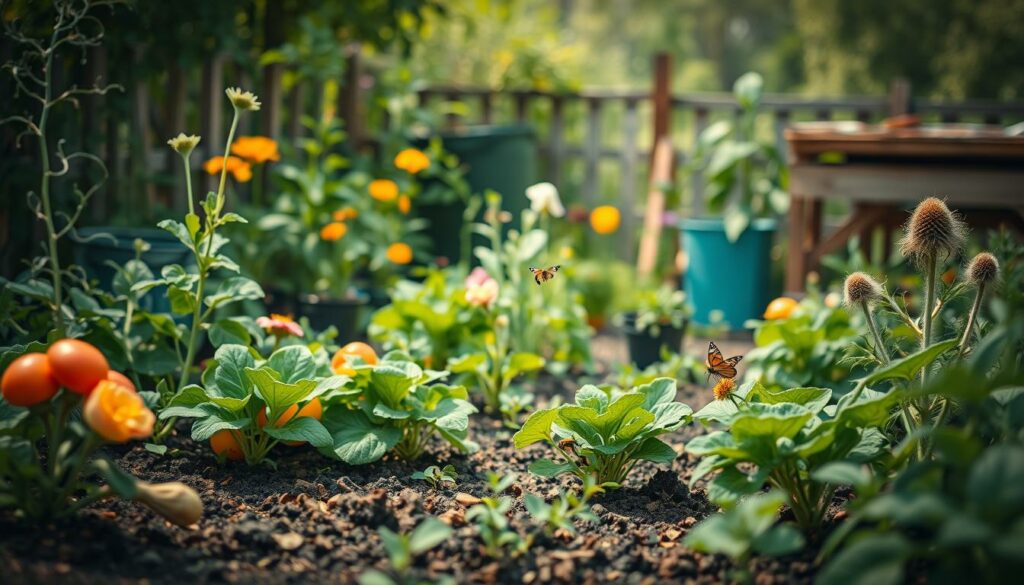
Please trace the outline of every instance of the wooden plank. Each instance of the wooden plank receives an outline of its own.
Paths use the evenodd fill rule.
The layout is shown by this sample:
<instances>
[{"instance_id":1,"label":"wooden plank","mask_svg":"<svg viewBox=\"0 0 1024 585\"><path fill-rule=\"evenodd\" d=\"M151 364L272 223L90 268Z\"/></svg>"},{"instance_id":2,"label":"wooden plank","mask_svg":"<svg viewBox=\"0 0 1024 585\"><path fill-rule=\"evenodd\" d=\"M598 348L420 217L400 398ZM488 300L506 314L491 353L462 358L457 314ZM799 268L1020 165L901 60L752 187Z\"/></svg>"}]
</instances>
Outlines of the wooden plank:
<instances>
[{"instance_id":1,"label":"wooden plank","mask_svg":"<svg viewBox=\"0 0 1024 585\"><path fill-rule=\"evenodd\" d=\"M481 105L482 121L485 124L491 124L493 120L493 93L487 93L480 96Z\"/></svg>"},{"instance_id":2,"label":"wooden plank","mask_svg":"<svg viewBox=\"0 0 1024 585\"><path fill-rule=\"evenodd\" d=\"M1024 168L995 168L983 167L895 164L865 164L829 165L795 164L790 169L790 191L797 193L814 193L823 197L870 202L913 203L928 195L940 195L952 205L983 207L1005 207L1016 208L1024 206L1024 198L1020 187L1024 182Z\"/></svg>"},{"instance_id":3,"label":"wooden plank","mask_svg":"<svg viewBox=\"0 0 1024 585\"><path fill-rule=\"evenodd\" d=\"M584 206L591 210L596 204L599 185L599 156L602 138L601 127L601 101L595 100L587 100L587 141L585 151L585 171L583 197Z\"/></svg>"},{"instance_id":4,"label":"wooden plank","mask_svg":"<svg viewBox=\"0 0 1024 585\"><path fill-rule=\"evenodd\" d=\"M805 225L804 214L805 198L802 194L808 191L797 191L791 183L790 189L791 199L788 220L788 250L786 262L786 281L785 290L787 294L798 294L804 292L806 271L806 258L803 247L804 239L803 229Z\"/></svg>"},{"instance_id":5,"label":"wooden plank","mask_svg":"<svg viewBox=\"0 0 1024 585\"><path fill-rule=\"evenodd\" d=\"M632 253L632 244L635 240L636 220L636 174L638 154L637 147L638 119L637 112L638 100L628 98L625 102L625 111L623 121L623 141L620 153L621 167L620 186L622 213L622 238L630 245L621 247L623 255Z\"/></svg>"},{"instance_id":6,"label":"wooden plank","mask_svg":"<svg viewBox=\"0 0 1024 585\"><path fill-rule=\"evenodd\" d=\"M654 147L652 167L637 260L637 274L640 279L653 275L658 255L658 245L663 225L663 216L665 209L665 194L662 187L670 182L672 178L674 156L671 142L668 137L662 137Z\"/></svg>"},{"instance_id":7,"label":"wooden plank","mask_svg":"<svg viewBox=\"0 0 1024 585\"><path fill-rule=\"evenodd\" d=\"M361 112L361 101L359 80L361 76L361 61L360 57L361 47L358 43L352 43L346 48L347 58L347 64L338 96L338 113L342 120L350 143L356 151L361 149L366 139L365 127Z\"/></svg>"},{"instance_id":8,"label":"wooden plank","mask_svg":"<svg viewBox=\"0 0 1024 585\"><path fill-rule=\"evenodd\" d=\"M552 104L549 140L550 150L550 164L549 175L553 184L557 185L561 185L563 158L564 160L563 143L563 101L561 97L556 96L552 98L551 105Z\"/></svg>"},{"instance_id":9,"label":"wooden plank","mask_svg":"<svg viewBox=\"0 0 1024 585\"><path fill-rule=\"evenodd\" d=\"M223 74L225 60L223 55L217 54L208 58L203 64L200 105L202 141L198 156L194 156L193 163L197 167L201 166L203 160L221 153L224 138L223 115L225 104ZM203 195L214 188L215 180L213 176L200 172L200 186L198 193Z\"/></svg>"},{"instance_id":10,"label":"wooden plank","mask_svg":"<svg viewBox=\"0 0 1024 585\"><path fill-rule=\"evenodd\" d=\"M704 181L702 169L696 168L691 174L691 184L692 196L690 212L694 215L699 215L703 213L705 209L704 194ZM695 119L694 126L694 144L696 145L700 137L709 124L709 111L705 108L698 108L694 110Z\"/></svg>"},{"instance_id":11,"label":"wooden plank","mask_svg":"<svg viewBox=\"0 0 1024 585\"><path fill-rule=\"evenodd\" d=\"M528 113L528 103L529 95L523 92L518 92L514 94L515 108L515 115L517 122L522 123L526 121Z\"/></svg>"}]
</instances>

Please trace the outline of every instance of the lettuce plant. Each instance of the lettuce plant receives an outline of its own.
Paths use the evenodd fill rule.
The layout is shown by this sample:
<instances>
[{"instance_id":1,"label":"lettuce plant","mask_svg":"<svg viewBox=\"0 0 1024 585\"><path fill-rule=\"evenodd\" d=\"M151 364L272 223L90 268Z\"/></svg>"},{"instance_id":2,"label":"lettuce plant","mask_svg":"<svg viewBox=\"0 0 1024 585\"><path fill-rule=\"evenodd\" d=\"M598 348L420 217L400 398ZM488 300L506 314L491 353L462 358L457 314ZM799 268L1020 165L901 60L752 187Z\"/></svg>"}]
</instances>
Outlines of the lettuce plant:
<instances>
[{"instance_id":1,"label":"lettuce plant","mask_svg":"<svg viewBox=\"0 0 1024 585\"><path fill-rule=\"evenodd\" d=\"M594 523L600 522L598 516L592 512L588 503L592 497L604 492L603 488L597 484L593 477L588 475L583 478L583 486L579 495L572 492L562 493L549 504L540 497L529 493L524 496L524 502L527 509L533 518L547 536L554 536L556 532L564 531L575 536L576 532L574 521L578 519Z\"/></svg>"},{"instance_id":2,"label":"lettuce plant","mask_svg":"<svg viewBox=\"0 0 1024 585\"><path fill-rule=\"evenodd\" d=\"M292 345L279 349L264 360L255 350L242 345L226 344L219 348L202 376L202 385L188 385L172 398L169 407L160 412L160 418L184 417L195 419L192 428L192 440L204 441L219 437L213 441L214 450L231 458L244 458L249 465L261 462L278 443L285 442L307 442L316 447L329 447L332 442L331 436L317 418L319 413L304 414L312 409L319 410L319 397L329 391L340 389L350 378L332 375L326 353L320 352L316 355L303 345Z\"/></svg>"},{"instance_id":3,"label":"lettuce plant","mask_svg":"<svg viewBox=\"0 0 1024 585\"><path fill-rule=\"evenodd\" d=\"M446 371L424 370L401 352L390 352L377 365L356 365L356 380L330 398L331 405L324 417L324 423L333 438L331 444L323 447L321 451L351 464L363 464L378 460L390 451L404 460L414 460L423 454L433 436L438 435L460 451L473 452L478 446L468 439L469 415L478 411L468 400L466 387L436 383L449 375Z\"/></svg>"},{"instance_id":4,"label":"lettuce plant","mask_svg":"<svg viewBox=\"0 0 1024 585\"><path fill-rule=\"evenodd\" d=\"M669 445L658 439L659 435L672 431L689 422L692 411L689 406L675 401L676 381L669 378L660 378L651 383L626 391L610 387L584 386L576 394L574 403L535 411L513 437L516 448L524 448L535 443L545 442L560 456L561 462L541 458L530 465L530 471L547 478L568 472L582 478L592 475L603 488L618 488L639 460L668 463L675 459L676 453Z\"/></svg>"}]
</instances>

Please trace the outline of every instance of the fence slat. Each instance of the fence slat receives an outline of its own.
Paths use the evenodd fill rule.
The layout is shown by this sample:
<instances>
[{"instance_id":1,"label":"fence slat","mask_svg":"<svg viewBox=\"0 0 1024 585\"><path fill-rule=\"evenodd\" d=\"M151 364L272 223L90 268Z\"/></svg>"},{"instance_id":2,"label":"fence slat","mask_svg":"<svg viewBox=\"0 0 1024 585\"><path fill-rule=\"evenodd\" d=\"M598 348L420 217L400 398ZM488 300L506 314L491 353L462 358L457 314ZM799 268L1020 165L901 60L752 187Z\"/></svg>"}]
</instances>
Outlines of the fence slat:
<instances>
[{"instance_id":1,"label":"fence slat","mask_svg":"<svg viewBox=\"0 0 1024 585\"><path fill-rule=\"evenodd\" d=\"M585 168L583 199L585 206L589 209L593 208L597 199L597 194L599 187L599 156L602 138L601 129L601 101L594 99L588 99L587 104L588 111L587 122Z\"/></svg>"},{"instance_id":2,"label":"fence slat","mask_svg":"<svg viewBox=\"0 0 1024 585\"><path fill-rule=\"evenodd\" d=\"M480 96L482 118L482 122L488 125L492 123L493 119L493 93L486 93Z\"/></svg>"},{"instance_id":3,"label":"fence slat","mask_svg":"<svg viewBox=\"0 0 1024 585\"><path fill-rule=\"evenodd\" d=\"M564 155L563 148L563 127L564 123L563 114L563 98L559 96L553 96L551 100L552 107L551 116L551 125L549 137L550 153L549 159L550 161L549 173L551 180L556 186L561 185L562 171L562 164Z\"/></svg>"},{"instance_id":4,"label":"fence slat","mask_svg":"<svg viewBox=\"0 0 1024 585\"><path fill-rule=\"evenodd\" d=\"M691 187L692 193L690 210L692 215L698 215L704 212L703 171L699 168L695 168L691 175ZM697 142L702 134L709 124L709 111L705 108L697 108L694 113L695 115L694 130L694 144L696 147Z\"/></svg>"},{"instance_id":5,"label":"fence slat","mask_svg":"<svg viewBox=\"0 0 1024 585\"><path fill-rule=\"evenodd\" d=\"M631 243L635 240L636 220L636 173L637 165L638 103L636 99L625 99L625 112L623 120L623 139L621 153L620 197L622 209L622 232L624 240ZM631 259L632 246L623 246L622 251L626 260Z\"/></svg>"}]
</instances>

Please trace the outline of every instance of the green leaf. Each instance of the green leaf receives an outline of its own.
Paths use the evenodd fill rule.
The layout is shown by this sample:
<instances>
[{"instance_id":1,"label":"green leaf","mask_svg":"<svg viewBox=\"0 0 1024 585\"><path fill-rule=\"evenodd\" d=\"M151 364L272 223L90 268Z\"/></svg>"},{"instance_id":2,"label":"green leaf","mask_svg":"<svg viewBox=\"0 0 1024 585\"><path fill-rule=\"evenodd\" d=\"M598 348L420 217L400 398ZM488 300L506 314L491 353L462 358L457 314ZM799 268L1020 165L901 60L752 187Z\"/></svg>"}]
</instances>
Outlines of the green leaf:
<instances>
[{"instance_id":1,"label":"green leaf","mask_svg":"<svg viewBox=\"0 0 1024 585\"><path fill-rule=\"evenodd\" d=\"M447 369L452 373L464 373L475 372L479 366L486 364L487 360L487 355L481 352L477 352L450 359L448 360Z\"/></svg>"},{"instance_id":2,"label":"green leaf","mask_svg":"<svg viewBox=\"0 0 1024 585\"><path fill-rule=\"evenodd\" d=\"M246 374L247 370L255 367L255 360L247 347L241 345L227 344L219 347L214 356L216 363L213 376L213 384L208 384L208 389L212 394L243 399L250 394L251 382Z\"/></svg>"},{"instance_id":3,"label":"green leaf","mask_svg":"<svg viewBox=\"0 0 1024 585\"><path fill-rule=\"evenodd\" d=\"M755 109L760 102L763 89L763 79L761 75L755 72L747 72L735 81L733 87L733 92L741 108L748 109Z\"/></svg>"},{"instance_id":4,"label":"green leaf","mask_svg":"<svg viewBox=\"0 0 1024 585\"><path fill-rule=\"evenodd\" d=\"M677 384L675 379L671 378L658 378L647 384L636 387L636 391L644 395L645 399L643 406L644 410L654 411L655 406L673 403L677 393Z\"/></svg>"},{"instance_id":5,"label":"green leaf","mask_svg":"<svg viewBox=\"0 0 1024 585\"><path fill-rule=\"evenodd\" d=\"M207 306L213 308L242 300L251 299L262 299L265 295L261 287L254 281L248 278L240 276L234 276L224 280L218 288L217 293L207 297L204 301Z\"/></svg>"},{"instance_id":6,"label":"green leaf","mask_svg":"<svg viewBox=\"0 0 1024 585\"><path fill-rule=\"evenodd\" d=\"M707 490L708 499L717 505L724 507L730 507L744 497L761 491L771 470L763 467L758 467L756 471L748 474L741 471L735 467L726 467L708 483Z\"/></svg>"},{"instance_id":7,"label":"green leaf","mask_svg":"<svg viewBox=\"0 0 1024 585\"><path fill-rule=\"evenodd\" d=\"M805 540L801 532L794 526L787 524L781 524L773 527L753 540L752 548L759 553L770 556L782 556L794 553L802 549L805 545Z\"/></svg>"},{"instance_id":8,"label":"green leaf","mask_svg":"<svg viewBox=\"0 0 1024 585\"><path fill-rule=\"evenodd\" d=\"M658 439L653 437L648 437L636 451L632 453L632 457L636 459L645 460L663 464L669 464L676 459L677 455L675 451L672 447Z\"/></svg>"},{"instance_id":9,"label":"green leaf","mask_svg":"<svg viewBox=\"0 0 1024 585\"><path fill-rule=\"evenodd\" d=\"M570 464L566 462L559 463L549 459L543 458L530 463L528 467L530 472L542 477L553 477L565 473L571 473L575 468Z\"/></svg>"},{"instance_id":10,"label":"green leaf","mask_svg":"<svg viewBox=\"0 0 1024 585\"><path fill-rule=\"evenodd\" d=\"M122 498L130 500L136 496L137 490L137 479L123 470L115 464L105 458L101 457L94 460L91 464L96 473L102 477L107 484L116 494Z\"/></svg>"},{"instance_id":11,"label":"green leaf","mask_svg":"<svg viewBox=\"0 0 1024 585\"><path fill-rule=\"evenodd\" d=\"M194 243L187 227L183 224L173 220L167 219L161 221L157 224L160 228L171 233L173 235L190 250L194 250Z\"/></svg>"},{"instance_id":12,"label":"green leaf","mask_svg":"<svg viewBox=\"0 0 1024 585\"><path fill-rule=\"evenodd\" d=\"M193 314L196 304L196 297L191 291L175 286L169 286L167 292L168 299L170 300L171 310L177 314Z\"/></svg>"},{"instance_id":13,"label":"green leaf","mask_svg":"<svg viewBox=\"0 0 1024 585\"><path fill-rule=\"evenodd\" d=\"M732 435L724 431L717 431L707 434L698 436L691 440L686 446L686 450L697 456L719 455L730 458L744 458L748 456L748 452L736 444Z\"/></svg>"},{"instance_id":14,"label":"green leaf","mask_svg":"<svg viewBox=\"0 0 1024 585\"><path fill-rule=\"evenodd\" d=\"M333 445L328 448L320 449L323 453L334 456L351 465L365 464L378 460L394 447L402 439L402 432L399 428L375 424L362 412L337 408L331 408L326 411L323 418L324 425L331 434Z\"/></svg>"},{"instance_id":15,"label":"green leaf","mask_svg":"<svg viewBox=\"0 0 1024 585\"><path fill-rule=\"evenodd\" d=\"M725 211L723 215L723 219L726 236L729 242L735 243L740 237L749 225L751 220L751 213L739 205L731 205Z\"/></svg>"},{"instance_id":16,"label":"green leaf","mask_svg":"<svg viewBox=\"0 0 1024 585\"><path fill-rule=\"evenodd\" d=\"M306 345L292 345L276 350L268 359L265 365L278 374L280 380L287 383L292 383L313 378L316 374L316 364L313 354Z\"/></svg>"},{"instance_id":17,"label":"green leaf","mask_svg":"<svg viewBox=\"0 0 1024 585\"><path fill-rule=\"evenodd\" d=\"M437 518L431 517L427 517L417 526L409 536L409 542L410 552L414 555L419 555L435 547L445 541L452 535L453 531L451 527Z\"/></svg>"},{"instance_id":18,"label":"green leaf","mask_svg":"<svg viewBox=\"0 0 1024 585\"><path fill-rule=\"evenodd\" d=\"M403 399L407 396L422 374L422 370L415 364L411 362L382 362L370 371L370 384L369 388L376 398L392 408L400 408Z\"/></svg>"},{"instance_id":19,"label":"green leaf","mask_svg":"<svg viewBox=\"0 0 1024 585\"><path fill-rule=\"evenodd\" d=\"M1015 445L1005 444L988 448L971 468L967 482L967 497L985 517L995 520L1004 517L1018 517L1024 513L1024 448Z\"/></svg>"},{"instance_id":20,"label":"green leaf","mask_svg":"<svg viewBox=\"0 0 1024 585\"><path fill-rule=\"evenodd\" d=\"M241 418L229 420L222 418L220 413L212 410L207 410L208 414L205 418L199 418L193 424L191 437L195 441L206 441L216 433L222 430L237 430L246 428L253 422L248 418Z\"/></svg>"},{"instance_id":21,"label":"green leaf","mask_svg":"<svg viewBox=\"0 0 1024 585\"><path fill-rule=\"evenodd\" d=\"M503 371L505 378L510 380L522 373L534 371L538 370L544 367L545 361L543 357L532 353L520 352L516 352L508 356L506 365L504 366Z\"/></svg>"},{"instance_id":22,"label":"green leaf","mask_svg":"<svg viewBox=\"0 0 1024 585\"><path fill-rule=\"evenodd\" d=\"M576 393L575 398L575 404L582 407L594 410L598 414L605 412L609 404L610 400L608 394L603 390L593 385L588 384L579 389Z\"/></svg>"},{"instance_id":23,"label":"green leaf","mask_svg":"<svg viewBox=\"0 0 1024 585\"><path fill-rule=\"evenodd\" d=\"M832 393L831 389L809 387L793 388L782 390L771 391L761 386L751 389L748 399L767 404L776 404L788 402L801 405L816 413L820 412L830 401Z\"/></svg>"},{"instance_id":24,"label":"green leaf","mask_svg":"<svg viewBox=\"0 0 1024 585\"><path fill-rule=\"evenodd\" d=\"M865 388L855 404L848 401L852 399L852 394L843 397L839 403L835 418L839 422L850 427L875 427L883 425L888 419L892 410L899 402L899 396L897 392L882 393L873 391Z\"/></svg>"},{"instance_id":25,"label":"green leaf","mask_svg":"<svg viewBox=\"0 0 1024 585\"><path fill-rule=\"evenodd\" d=\"M233 319L223 319L213 324L208 333L210 341L214 347L219 347L226 344L233 344L247 346L251 343L251 336L245 326Z\"/></svg>"},{"instance_id":26,"label":"green leaf","mask_svg":"<svg viewBox=\"0 0 1024 585\"><path fill-rule=\"evenodd\" d=\"M774 404L765 404L751 403L748 407L735 416L732 421L731 431L736 440L743 442L746 438L759 437L768 437L774 439L785 437L793 438L814 415L811 411L802 406L790 403Z\"/></svg>"},{"instance_id":27,"label":"green leaf","mask_svg":"<svg viewBox=\"0 0 1024 585\"><path fill-rule=\"evenodd\" d=\"M320 421L310 417L303 416L294 418L281 427L277 427L273 425L268 425L263 428L263 432L276 439L286 441L299 441L306 442L318 448L332 446L333 442L332 436Z\"/></svg>"},{"instance_id":28,"label":"green leaf","mask_svg":"<svg viewBox=\"0 0 1024 585\"><path fill-rule=\"evenodd\" d=\"M811 471L810 477L815 481L837 485L849 485L854 487L859 494L873 481L873 476L867 467L844 461L833 461L825 464L818 468Z\"/></svg>"},{"instance_id":29,"label":"green leaf","mask_svg":"<svg viewBox=\"0 0 1024 585\"><path fill-rule=\"evenodd\" d=\"M817 581L820 585L897 585L904 582L904 563L908 561L912 552L912 547L901 535L893 533L875 534L849 543L839 551L830 563L819 573Z\"/></svg>"},{"instance_id":30,"label":"green leaf","mask_svg":"<svg viewBox=\"0 0 1024 585\"><path fill-rule=\"evenodd\" d=\"M559 409L542 409L534 411L527 419L520 430L513 437L514 446L518 449L523 448L538 442L545 441L551 436L551 425L559 418Z\"/></svg>"},{"instance_id":31,"label":"green leaf","mask_svg":"<svg viewBox=\"0 0 1024 585\"><path fill-rule=\"evenodd\" d=\"M860 382L866 386L871 386L883 380L894 379L912 380L918 375L921 369L931 364L941 355L956 345L958 340L950 339L933 345L908 356L892 362L886 366L878 369Z\"/></svg>"},{"instance_id":32,"label":"green leaf","mask_svg":"<svg viewBox=\"0 0 1024 585\"><path fill-rule=\"evenodd\" d=\"M195 241L195 236L198 232L200 228L200 217L194 213L187 213L185 219L185 224L187 232L189 235L191 240Z\"/></svg>"},{"instance_id":33,"label":"green leaf","mask_svg":"<svg viewBox=\"0 0 1024 585\"><path fill-rule=\"evenodd\" d=\"M248 378L255 386L256 394L268 405L270 412L270 417L274 420L291 406L305 400L316 387L317 381L310 379L300 380L295 383L288 383L278 380L274 371L265 366L260 368L246 368L245 373Z\"/></svg>"}]
</instances>

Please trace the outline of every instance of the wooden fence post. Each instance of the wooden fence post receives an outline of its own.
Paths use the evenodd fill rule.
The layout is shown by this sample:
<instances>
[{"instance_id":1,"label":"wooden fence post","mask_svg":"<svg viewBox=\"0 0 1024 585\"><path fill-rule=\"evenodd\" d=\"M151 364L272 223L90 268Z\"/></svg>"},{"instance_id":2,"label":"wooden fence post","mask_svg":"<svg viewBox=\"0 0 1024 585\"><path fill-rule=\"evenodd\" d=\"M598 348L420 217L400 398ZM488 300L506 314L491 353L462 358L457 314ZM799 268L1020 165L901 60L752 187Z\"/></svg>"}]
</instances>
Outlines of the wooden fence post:
<instances>
[{"instance_id":1,"label":"wooden fence post","mask_svg":"<svg viewBox=\"0 0 1024 585\"><path fill-rule=\"evenodd\" d=\"M675 170L674 152L671 140L671 117L672 111L671 88L671 74L672 64L671 55L665 52L654 55L654 80L652 97L653 109L653 132L650 162L650 180L637 263L638 276L645 277L653 273L658 255L658 245L662 229L665 199L661 183L674 180ZM627 208L626 213L630 214L635 211ZM631 247L632 242L628 242L627 246ZM671 249L675 250L675 245L671 245Z\"/></svg>"},{"instance_id":2,"label":"wooden fence post","mask_svg":"<svg viewBox=\"0 0 1024 585\"><path fill-rule=\"evenodd\" d=\"M347 63L342 85L339 89L338 102L338 111L348 135L348 139L354 150L361 150L365 139L363 123L361 116L361 99L359 86L361 74L360 52L362 47L357 43L352 43L345 49L347 53Z\"/></svg>"},{"instance_id":3,"label":"wooden fence post","mask_svg":"<svg viewBox=\"0 0 1024 585\"><path fill-rule=\"evenodd\" d=\"M223 81L224 59L223 55L218 54L210 57L203 63L200 104L202 143L202 161L217 154L223 143L223 132L224 90ZM204 172L199 172L201 187L199 191L204 198L206 192L211 191L215 182L214 177Z\"/></svg>"},{"instance_id":4,"label":"wooden fence post","mask_svg":"<svg viewBox=\"0 0 1024 585\"><path fill-rule=\"evenodd\" d=\"M888 97L889 105L889 115L894 116L907 114L912 112L912 102L911 85L908 79L902 78L896 78L891 81Z\"/></svg>"}]
</instances>

